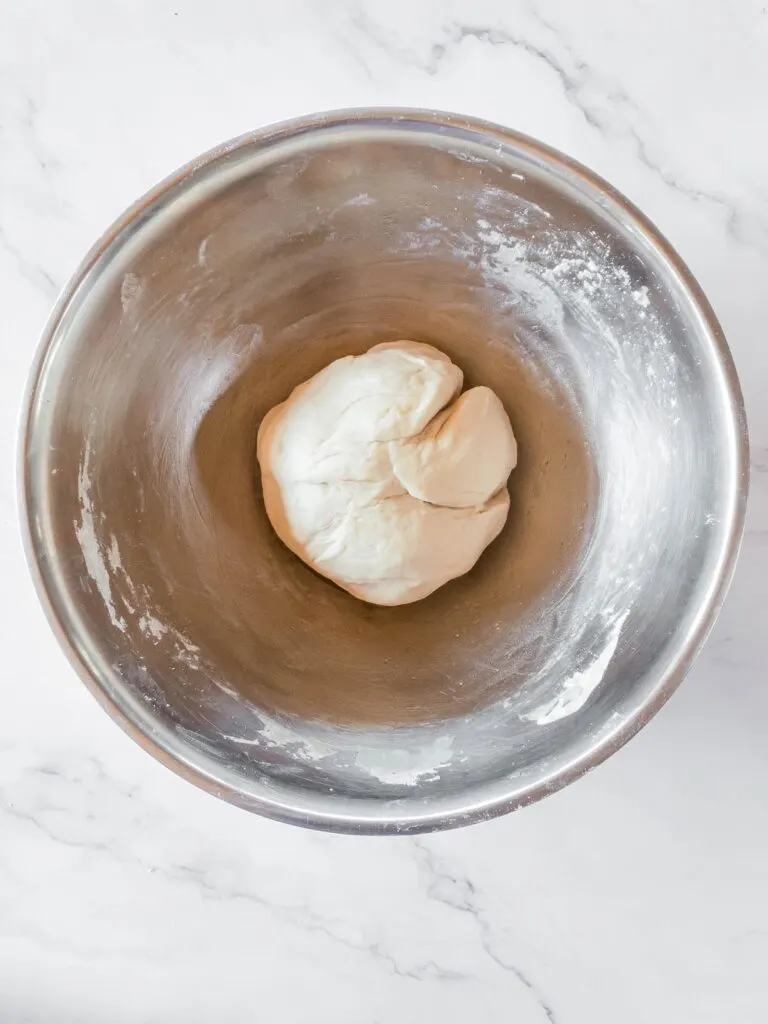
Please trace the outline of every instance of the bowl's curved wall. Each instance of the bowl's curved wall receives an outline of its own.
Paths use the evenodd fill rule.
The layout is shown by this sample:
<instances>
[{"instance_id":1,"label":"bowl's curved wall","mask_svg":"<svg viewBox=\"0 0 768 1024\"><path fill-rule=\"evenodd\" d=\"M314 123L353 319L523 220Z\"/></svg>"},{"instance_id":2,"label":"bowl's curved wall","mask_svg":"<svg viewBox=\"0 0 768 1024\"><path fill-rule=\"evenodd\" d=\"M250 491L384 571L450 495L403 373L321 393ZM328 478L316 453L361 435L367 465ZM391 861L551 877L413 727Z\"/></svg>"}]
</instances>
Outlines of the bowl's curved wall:
<instances>
[{"instance_id":1,"label":"bowl's curved wall","mask_svg":"<svg viewBox=\"0 0 768 1024\"><path fill-rule=\"evenodd\" d=\"M624 202L583 171L531 142L481 124L443 117L369 112L285 127L239 141L186 170L138 206L96 250L55 316L33 389L27 434L26 495L32 549L53 614L107 703L167 756L230 798L283 817L336 827L389 828L444 824L529 799L588 767L637 728L678 681L703 636L730 570L743 518L745 440L737 384L714 319L670 250ZM362 604L311 572L275 539L262 508L254 459L255 433L261 416L299 383L335 357L398 337L434 342L463 367L469 383L488 383L502 396L520 442L520 464L509 482L513 503L508 527L472 573L416 605L391 610Z\"/></svg>"}]
</instances>

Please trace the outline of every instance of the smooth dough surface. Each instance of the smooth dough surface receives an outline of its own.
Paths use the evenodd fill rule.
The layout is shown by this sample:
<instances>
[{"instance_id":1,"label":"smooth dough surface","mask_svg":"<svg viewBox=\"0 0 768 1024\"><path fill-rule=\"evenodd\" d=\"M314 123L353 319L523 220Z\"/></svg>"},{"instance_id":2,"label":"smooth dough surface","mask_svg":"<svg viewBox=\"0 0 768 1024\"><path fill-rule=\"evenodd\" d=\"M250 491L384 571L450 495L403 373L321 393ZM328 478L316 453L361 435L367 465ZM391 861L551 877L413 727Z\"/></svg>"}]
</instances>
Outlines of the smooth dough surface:
<instances>
[{"instance_id":1,"label":"smooth dough surface","mask_svg":"<svg viewBox=\"0 0 768 1024\"><path fill-rule=\"evenodd\" d=\"M467 572L503 527L510 507L506 481L516 463L517 447L509 419L498 397L487 387L475 387L461 394L464 374L447 356L427 344L401 341L376 345L363 355L338 359L294 390L287 400L267 413L259 429L257 450L267 514L280 540L311 567L361 600L382 605L402 605L425 597L445 583Z\"/></svg>"}]
</instances>

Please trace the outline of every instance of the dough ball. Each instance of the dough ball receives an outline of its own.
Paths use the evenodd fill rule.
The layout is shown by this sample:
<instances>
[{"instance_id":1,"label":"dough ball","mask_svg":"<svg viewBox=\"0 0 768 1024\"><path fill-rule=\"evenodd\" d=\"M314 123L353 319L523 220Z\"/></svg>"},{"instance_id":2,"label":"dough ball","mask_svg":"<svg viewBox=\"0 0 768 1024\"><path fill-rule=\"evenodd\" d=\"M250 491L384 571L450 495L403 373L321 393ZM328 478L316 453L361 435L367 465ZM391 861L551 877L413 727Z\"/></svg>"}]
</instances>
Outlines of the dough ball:
<instances>
[{"instance_id":1,"label":"dough ball","mask_svg":"<svg viewBox=\"0 0 768 1024\"><path fill-rule=\"evenodd\" d=\"M377 345L361 356L340 358L296 388L286 401L271 410L260 425L257 450L267 514L279 538L308 565L360 599L380 605L402 605L427 596L448 581L467 572L502 529L508 513L509 497L505 482L516 463L517 447L509 419L498 397L488 387L476 387L460 394L464 376L445 354L426 344L401 341Z\"/></svg>"}]
</instances>

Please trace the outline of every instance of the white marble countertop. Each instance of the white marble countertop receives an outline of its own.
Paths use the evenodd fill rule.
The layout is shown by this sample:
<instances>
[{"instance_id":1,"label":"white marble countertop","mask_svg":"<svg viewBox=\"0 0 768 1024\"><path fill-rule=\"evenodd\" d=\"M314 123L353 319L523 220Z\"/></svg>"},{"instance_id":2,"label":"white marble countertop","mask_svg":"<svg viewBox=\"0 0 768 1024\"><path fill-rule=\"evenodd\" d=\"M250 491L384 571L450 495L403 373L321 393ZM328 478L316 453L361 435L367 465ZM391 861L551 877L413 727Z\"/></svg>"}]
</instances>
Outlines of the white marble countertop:
<instances>
[{"instance_id":1,"label":"white marble countertop","mask_svg":"<svg viewBox=\"0 0 768 1024\"><path fill-rule=\"evenodd\" d=\"M0 6L0 402L3 652L0 691L0 1024L215 1024L280 1020L282 1024L377 1024L472 1020L524 1024L763 1024L768 1018L768 732L768 342L768 7L763 0L639 0L631 5L600 0L317 0L193 0L8 0ZM256 818L199 792L154 762L118 730L75 679L37 607L18 538L12 466L19 404L33 351L52 302L88 246L127 204L177 165L219 141L257 126L312 110L364 104L425 106L460 111L509 124L562 149L608 178L654 219L690 264L721 318L743 380L751 426L753 482L747 537L735 584L705 651L679 693L637 739L589 777L535 807L490 824L420 839L356 839L313 834Z\"/></svg>"}]
</instances>

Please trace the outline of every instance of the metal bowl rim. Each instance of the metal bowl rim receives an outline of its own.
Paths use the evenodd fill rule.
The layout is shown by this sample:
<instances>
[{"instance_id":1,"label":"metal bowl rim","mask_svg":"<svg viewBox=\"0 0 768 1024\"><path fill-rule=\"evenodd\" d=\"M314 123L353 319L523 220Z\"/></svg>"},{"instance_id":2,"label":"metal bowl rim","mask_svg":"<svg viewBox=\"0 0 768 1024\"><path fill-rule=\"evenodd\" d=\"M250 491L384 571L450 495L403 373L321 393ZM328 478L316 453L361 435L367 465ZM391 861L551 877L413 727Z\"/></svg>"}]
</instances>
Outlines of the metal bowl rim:
<instances>
[{"instance_id":1,"label":"metal bowl rim","mask_svg":"<svg viewBox=\"0 0 768 1024\"><path fill-rule=\"evenodd\" d=\"M367 107L327 111L272 124L224 142L180 167L134 202L93 245L63 289L47 321L33 361L22 404L17 461L19 514L24 550L37 593L48 620L72 667L113 720L148 753L186 780L228 802L276 820L332 832L352 834L414 834L450 828L496 817L552 794L594 768L629 741L666 702L684 678L710 632L731 583L743 535L749 486L749 448L745 406L733 359L719 323L695 276L659 230L631 201L593 171L554 148L520 132L482 119L441 111L412 108ZM693 628L649 695L621 724L567 766L537 780L515 785L505 795L480 798L471 791L434 800L425 799L423 811L406 811L387 802L363 801L365 812L309 808L298 790L292 793L297 799L276 799L267 792L244 792L201 767L195 754L185 758L172 750L162 737L149 735L114 701L91 672L63 625L33 537L28 454L31 442L32 418L41 372L66 310L95 264L142 215L188 177L236 152L255 145L265 149L284 139L356 124L391 126L406 122L424 130L434 127L491 138L525 152L600 195L606 196L657 250L678 279L705 324L716 349L727 388L735 440L736 493L731 495L733 511L716 572Z\"/></svg>"}]
</instances>

